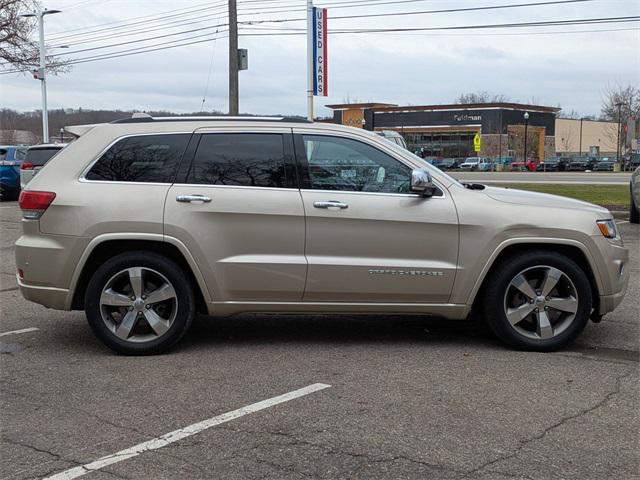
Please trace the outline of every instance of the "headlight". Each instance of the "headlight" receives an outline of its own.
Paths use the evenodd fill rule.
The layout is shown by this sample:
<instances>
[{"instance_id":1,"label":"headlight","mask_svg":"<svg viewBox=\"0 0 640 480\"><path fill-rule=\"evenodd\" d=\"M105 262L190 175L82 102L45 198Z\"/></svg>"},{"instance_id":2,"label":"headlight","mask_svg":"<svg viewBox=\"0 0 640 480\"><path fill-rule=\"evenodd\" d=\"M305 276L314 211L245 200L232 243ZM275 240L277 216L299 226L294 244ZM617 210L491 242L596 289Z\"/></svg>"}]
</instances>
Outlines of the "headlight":
<instances>
[{"instance_id":1,"label":"headlight","mask_svg":"<svg viewBox=\"0 0 640 480\"><path fill-rule=\"evenodd\" d=\"M599 220L596 222L601 233L607 238L616 238L618 235L616 225L614 219L609 219L607 220Z\"/></svg>"}]
</instances>

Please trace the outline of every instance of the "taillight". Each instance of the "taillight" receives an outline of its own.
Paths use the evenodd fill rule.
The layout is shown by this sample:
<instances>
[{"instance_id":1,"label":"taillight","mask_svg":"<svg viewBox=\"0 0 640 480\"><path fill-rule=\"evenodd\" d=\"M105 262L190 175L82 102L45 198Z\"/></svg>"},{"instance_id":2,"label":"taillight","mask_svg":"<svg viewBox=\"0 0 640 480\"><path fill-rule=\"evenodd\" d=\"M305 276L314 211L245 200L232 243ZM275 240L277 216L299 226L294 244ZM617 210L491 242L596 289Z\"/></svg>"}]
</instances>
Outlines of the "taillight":
<instances>
[{"instance_id":1,"label":"taillight","mask_svg":"<svg viewBox=\"0 0 640 480\"><path fill-rule=\"evenodd\" d=\"M33 169L34 165L33 163L23 162L20 167L21 170L24 170Z\"/></svg>"},{"instance_id":2,"label":"taillight","mask_svg":"<svg viewBox=\"0 0 640 480\"><path fill-rule=\"evenodd\" d=\"M19 200L19 205L23 213L23 217L26 219L39 219L56 197L55 192L37 191L24 190L20 193Z\"/></svg>"}]
</instances>

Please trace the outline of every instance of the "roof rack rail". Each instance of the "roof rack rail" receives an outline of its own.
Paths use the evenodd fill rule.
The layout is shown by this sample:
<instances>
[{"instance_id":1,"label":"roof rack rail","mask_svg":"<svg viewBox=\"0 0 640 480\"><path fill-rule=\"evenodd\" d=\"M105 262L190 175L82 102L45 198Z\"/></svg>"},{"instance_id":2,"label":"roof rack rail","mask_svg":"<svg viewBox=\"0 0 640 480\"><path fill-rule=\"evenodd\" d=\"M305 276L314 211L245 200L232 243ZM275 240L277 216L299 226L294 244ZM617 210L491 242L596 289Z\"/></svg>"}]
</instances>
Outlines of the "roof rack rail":
<instances>
[{"instance_id":1,"label":"roof rack rail","mask_svg":"<svg viewBox=\"0 0 640 480\"><path fill-rule=\"evenodd\" d=\"M140 113L136 112L130 117L111 121L112 124L131 123L144 123L167 122L209 121L236 121L275 122L298 123L313 123L308 120L300 117L290 117L274 116L270 117L250 116L190 116L168 117L153 117L145 113Z\"/></svg>"}]
</instances>

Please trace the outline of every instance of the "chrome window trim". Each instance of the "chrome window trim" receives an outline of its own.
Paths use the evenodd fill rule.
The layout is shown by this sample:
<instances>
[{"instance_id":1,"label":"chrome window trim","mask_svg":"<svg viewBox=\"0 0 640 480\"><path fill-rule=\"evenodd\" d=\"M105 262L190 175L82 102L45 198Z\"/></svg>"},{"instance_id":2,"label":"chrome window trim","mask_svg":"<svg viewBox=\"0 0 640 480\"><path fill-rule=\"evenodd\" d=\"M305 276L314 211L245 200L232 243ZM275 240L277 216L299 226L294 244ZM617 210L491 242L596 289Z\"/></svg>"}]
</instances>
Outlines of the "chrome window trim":
<instances>
[{"instance_id":1,"label":"chrome window trim","mask_svg":"<svg viewBox=\"0 0 640 480\"><path fill-rule=\"evenodd\" d=\"M176 183L173 183L172 186L178 187L201 188L232 189L231 188L235 189L264 190L289 191L293 191L297 192L301 190L296 187L268 187L245 185L229 185L207 184Z\"/></svg>"},{"instance_id":2,"label":"chrome window trim","mask_svg":"<svg viewBox=\"0 0 640 480\"><path fill-rule=\"evenodd\" d=\"M334 190L312 189L300 189L301 192L317 193L338 194L372 195L379 196L387 196L408 198L406 197L415 198L434 199L445 199L446 197L445 189L435 182L438 188L442 191L442 195L440 195L429 197L425 197L419 194L413 193L400 193L378 192L348 191L350 190Z\"/></svg>"},{"instance_id":3,"label":"chrome window trim","mask_svg":"<svg viewBox=\"0 0 640 480\"><path fill-rule=\"evenodd\" d=\"M136 182L120 181L98 180L91 180L86 178L86 175L91 169L111 147L120 141L129 138L144 136L169 135L175 135L179 134L193 136L193 131L181 131L179 132L156 132L158 133L149 132L132 134L128 134L117 137L113 140L93 158L85 169L80 174L78 181L82 183L97 183L120 184L165 185L171 185L171 182Z\"/></svg>"}]
</instances>

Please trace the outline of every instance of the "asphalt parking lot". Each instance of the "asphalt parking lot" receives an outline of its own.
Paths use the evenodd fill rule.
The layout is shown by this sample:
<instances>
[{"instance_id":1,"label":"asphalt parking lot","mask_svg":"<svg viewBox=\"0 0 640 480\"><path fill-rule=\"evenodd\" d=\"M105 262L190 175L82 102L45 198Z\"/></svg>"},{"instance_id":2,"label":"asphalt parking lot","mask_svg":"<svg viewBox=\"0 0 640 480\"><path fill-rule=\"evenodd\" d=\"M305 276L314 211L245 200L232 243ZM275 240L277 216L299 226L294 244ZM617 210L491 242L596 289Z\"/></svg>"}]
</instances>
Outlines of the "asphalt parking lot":
<instances>
[{"instance_id":1,"label":"asphalt parking lot","mask_svg":"<svg viewBox=\"0 0 640 480\"><path fill-rule=\"evenodd\" d=\"M549 354L510 351L475 324L413 317L246 316L231 318L199 318L186 338L169 354L152 357L126 357L113 354L94 338L81 312L56 312L24 301L15 287L13 243L20 233L20 215L15 201L1 204L0 283L0 425L0 478L12 480L38 478L135 479L354 478L506 480L511 479L640 479L640 391L639 387L640 309L640 226L617 220L632 257L630 286L623 304L599 324L591 323L571 349Z\"/></svg>"}]
</instances>

